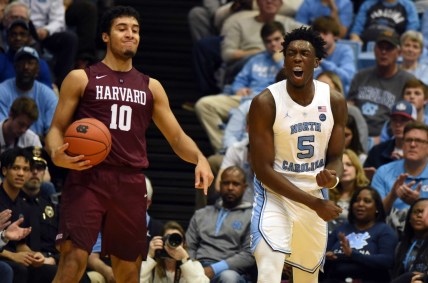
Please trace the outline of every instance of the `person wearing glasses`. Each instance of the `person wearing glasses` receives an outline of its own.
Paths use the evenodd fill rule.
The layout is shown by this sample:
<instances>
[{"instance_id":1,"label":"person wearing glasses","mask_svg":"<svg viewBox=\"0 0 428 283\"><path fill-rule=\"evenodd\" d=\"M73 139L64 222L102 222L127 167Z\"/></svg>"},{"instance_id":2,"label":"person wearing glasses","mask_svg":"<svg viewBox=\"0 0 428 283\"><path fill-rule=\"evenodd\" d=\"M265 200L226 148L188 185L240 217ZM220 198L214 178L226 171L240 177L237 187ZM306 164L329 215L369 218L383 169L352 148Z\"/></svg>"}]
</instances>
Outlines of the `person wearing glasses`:
<instances>
[{"instance_id":1,"label":"person wearing glasses","mask_svg":"<svg viewBox=\"0 0 428 283\"><path fill-rule=\"evenodd\" d=\"M388 222L399 232L403 232L407 212L411 204L421 197L428 198L428 125L416 121L406 125L404 129L403 146L403 158L399 160L391 162L380 167L378 169L373 177L372 186L377 189L382 197L385 210L388 216Z\"/></svg>"}]
</instances>

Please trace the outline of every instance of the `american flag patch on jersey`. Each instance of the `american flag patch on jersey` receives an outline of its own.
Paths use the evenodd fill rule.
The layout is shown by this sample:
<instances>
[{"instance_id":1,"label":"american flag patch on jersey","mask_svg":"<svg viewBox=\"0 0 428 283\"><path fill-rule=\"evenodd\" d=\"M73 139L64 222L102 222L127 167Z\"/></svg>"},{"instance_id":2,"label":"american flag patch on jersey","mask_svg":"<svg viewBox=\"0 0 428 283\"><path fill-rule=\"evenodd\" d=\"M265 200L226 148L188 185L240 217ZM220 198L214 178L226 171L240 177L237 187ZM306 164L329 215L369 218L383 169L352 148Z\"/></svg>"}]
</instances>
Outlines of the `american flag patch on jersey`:
<instances>
[{"instance_id":1,"label":"american flag patch on jersey","mask_svg":"<svg viewBox=\"0 0 428 283\"><path fill-rule=\"evenodd\" d=\"M318 112L327 112L326 106L318 106Z\"/></svg>"}]
</instances>

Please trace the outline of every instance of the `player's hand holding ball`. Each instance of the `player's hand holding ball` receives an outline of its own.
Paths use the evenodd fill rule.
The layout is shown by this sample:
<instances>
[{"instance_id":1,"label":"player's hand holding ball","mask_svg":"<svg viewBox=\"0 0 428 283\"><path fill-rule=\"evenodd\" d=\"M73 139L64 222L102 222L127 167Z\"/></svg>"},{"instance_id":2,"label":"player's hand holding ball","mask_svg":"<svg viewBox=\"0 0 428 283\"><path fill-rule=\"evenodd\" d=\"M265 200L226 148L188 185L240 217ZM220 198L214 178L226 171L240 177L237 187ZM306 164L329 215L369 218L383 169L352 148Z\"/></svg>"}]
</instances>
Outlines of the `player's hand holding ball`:
<instances>
[{"instance_id":1,"label":"player's hand holding ball","mask_svg":"<svg viewBox=\"0 0 428 283\"><path fill-rule=\"evenodd\" d=\"M64 144L57 149L52 156L53 162L58 166L76 170L84 170L100 163L107 157L111 149L111 136L109 130L103 123L96 119L92 118L84 118L74 122L69 126L64 134Z\"/></svg>"}]
</instances>

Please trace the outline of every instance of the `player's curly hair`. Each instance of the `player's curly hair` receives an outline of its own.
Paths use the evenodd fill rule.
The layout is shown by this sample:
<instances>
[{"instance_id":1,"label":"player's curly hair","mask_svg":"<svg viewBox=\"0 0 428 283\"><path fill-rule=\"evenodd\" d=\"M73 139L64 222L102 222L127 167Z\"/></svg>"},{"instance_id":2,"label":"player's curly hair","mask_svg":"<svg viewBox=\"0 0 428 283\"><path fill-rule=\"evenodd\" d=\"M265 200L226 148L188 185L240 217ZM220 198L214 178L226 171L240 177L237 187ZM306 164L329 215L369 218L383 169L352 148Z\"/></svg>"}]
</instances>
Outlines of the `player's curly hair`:
<instances>
[{"instance_id":1,"label":"player's curly hair","mask_svg":"<svg viewBox=\"0 0 428 283\"><path fill-rule=\"evenodd\" d=\"M140 24L140 16L138 11L132 7L128 6L115 6L105 12L100 22L100 25L99 29L101 34L104 33L110 34L110 32L112 25L114 19L121 17L134 17Z\"/></svg>"},{"instance_id":2,"label":"player's curly hair","mask_svg":"<svg viewBox=\"0 0 428 283\"><path fill-rule=\"evenodd\" d=\"M282 43L284 56L289 44L293 41L298 40L302 40L310 42L314 48L316 53L316 57L321 60L327 56L325 48L326 43L317 31L314 30L310 27L301 26L301 27L293 30L287 33L284 38L284 42Z\"/></svg>"}]
</instances>

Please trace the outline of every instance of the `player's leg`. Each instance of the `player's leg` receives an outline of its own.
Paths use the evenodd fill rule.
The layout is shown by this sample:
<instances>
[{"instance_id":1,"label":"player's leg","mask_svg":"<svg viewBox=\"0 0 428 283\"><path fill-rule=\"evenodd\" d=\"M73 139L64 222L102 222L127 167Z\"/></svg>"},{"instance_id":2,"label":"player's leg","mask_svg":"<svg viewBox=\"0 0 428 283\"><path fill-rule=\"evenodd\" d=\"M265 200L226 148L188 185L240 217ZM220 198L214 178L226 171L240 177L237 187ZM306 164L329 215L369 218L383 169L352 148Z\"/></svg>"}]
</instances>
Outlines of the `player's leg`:
<instances>
[{"instance_id":1,"label":"player's leg","mask_svg":"<svg viewBox=\"0 0 428 283\"><path fill-rule=\"evenodd\" d=\"M139 281L139 274L141 266L141 262L142 260L141 256L139 257L134 261L127 261L120 259L117 257L112 255L111 258L112 263L112 267L116 283L138 283Z\"/></svg>"},{"instance_id":2,"label":"player's leg","mask_svg":"<svg viewBox=\"0 0 428 283\"><path fill-rule=\"evenodd\" d=\"M280 282L283 268L284 264L285 254L274 250L266 243L264 239L260 239L260 240L255 249L254 254L256 260L258 272L258 278L257 283L265 283ZM293 281L296 282L307 282L305 281Z\"/></svg>"},{"instance_id":3,"label":"player's leg","mask_svg":"<svg viewBox=\"0 0 428 283\"><path fill-rule=\"evenodd\" d=\"M307 272L297 268L293 268L293 281L296 282L315 283L319 282L318 281L319 268L313 273Z\"/></svg>"},{"instance_id":4,"label":"player's leg","mask_svg":"<svg viewBox=\"0 0 428 283\"><path fill-rule=\"evenodd\" d=\"M79 282L84 273L86 269L88 254L88 252L73 246L73 243L69 240L61 241L60 248L61 253L58 268L53 283L67 283L71 282L75 283Z\"/></svg>"}]
</instances>

